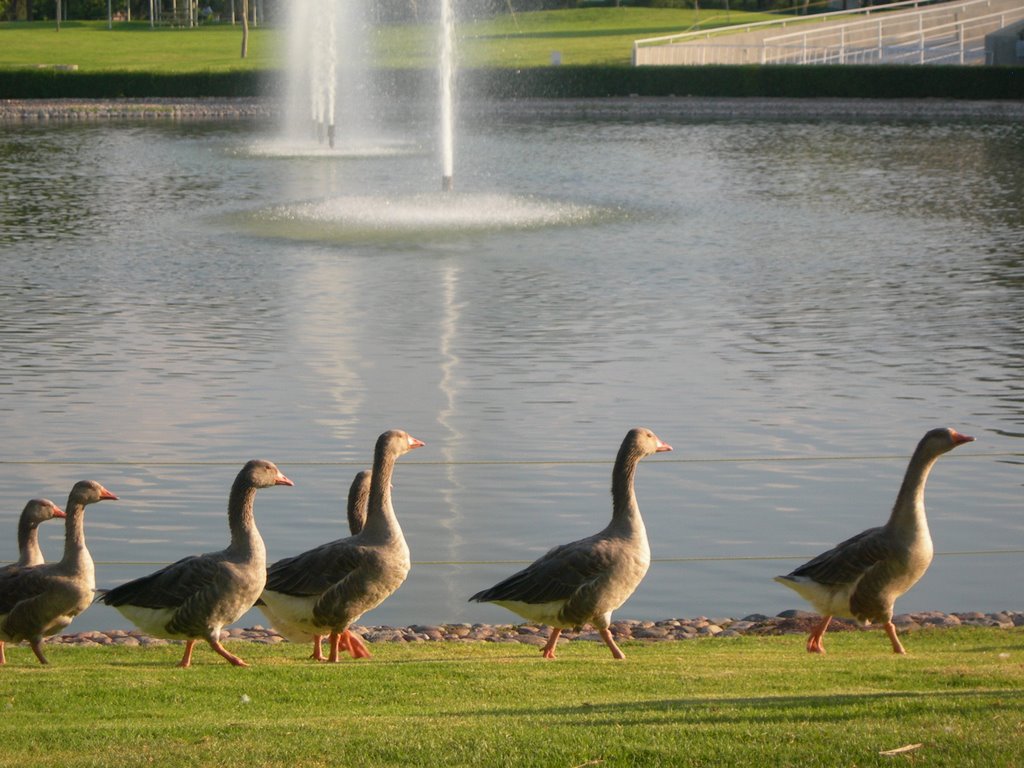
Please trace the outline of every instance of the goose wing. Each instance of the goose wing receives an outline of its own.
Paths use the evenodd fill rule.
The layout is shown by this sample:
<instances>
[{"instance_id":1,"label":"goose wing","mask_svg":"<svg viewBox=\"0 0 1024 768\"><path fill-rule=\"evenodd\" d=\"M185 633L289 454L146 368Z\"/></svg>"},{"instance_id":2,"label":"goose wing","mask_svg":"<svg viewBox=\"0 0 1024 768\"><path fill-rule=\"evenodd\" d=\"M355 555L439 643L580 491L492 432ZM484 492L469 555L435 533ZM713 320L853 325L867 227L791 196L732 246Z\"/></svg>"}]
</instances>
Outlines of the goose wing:
<instances>
[{"instance_id":1,"label":"goose wing","mask_svg":"<svg viewBox=\"0 0 1024 768\"><path fill-rule=\"evenodd\" d=\"M0 629L11 638L30 639L45 629L52 620L66 610L71 610L77 601L78 595L69 593L67 586L51 578L45 566L19 568L0 577Z\"/></svg>"},{"instance_id":2,"label":"goose wing","mask_svg":"<svg viewBox=\"0 0 1024 768\"><path fill-rule=\"evenodd\" d=\"M353 536L325 544L297 555L277 561L268 568L266 590L292 596L313 596L320 595L345 578L350 573L359 568L366 558L366 550L353 541Z\"/></svg>"},{"instance_id":3,"label":"goose wing","mask_svg":"<svg viewBox=\"0 0 1024 768\"><path fill-rule=\"evenodd\" d=\"M597 579L612 566L614 553L596 537L590 537L554 548L527 567L486 590L474 594L469 600L479 602L516 601L531 604L540 604L569 599L580 589Z\"/></svg>"},{"instance_id":4,"label":"goose wing","mask_svg":"<svg viewBox=\"0 0 1024 768\"><path fill-rule=\"evenodd\" d=\"M0 573L0 615L5 615L11 612L18 603L31 598L45 591L47 583L44 571L40 570L41 566L31 567L25 567L11 566Z\"/></svg>"},{"instance_id":5,"label":"goose wing","mask_svg":"<svg viewBox=\"0 0 1024 768\"><path fill-rule=\"evenodd\" d=\"M806 577L822 585L836 586L854 583L877 564L887 559L892 554L888 539L882 534L883 528L879 527L866 530L840 543L791 572L789 577Z\"/></svg>"},{"instance_id":6,"label":"goose wing","mask_svg":"<svg viewBox=\"0 0 1024 768\"><path fill-rule=\"evenodd\" d=\"M98 598L101 602L114 607L126 605L155 609L176 609L182 606L194 596L222 583L224 565L221 558L216 555L207 554L186 557L151 574L125 583L102 593Z\"/></svg>"}]
</instances>

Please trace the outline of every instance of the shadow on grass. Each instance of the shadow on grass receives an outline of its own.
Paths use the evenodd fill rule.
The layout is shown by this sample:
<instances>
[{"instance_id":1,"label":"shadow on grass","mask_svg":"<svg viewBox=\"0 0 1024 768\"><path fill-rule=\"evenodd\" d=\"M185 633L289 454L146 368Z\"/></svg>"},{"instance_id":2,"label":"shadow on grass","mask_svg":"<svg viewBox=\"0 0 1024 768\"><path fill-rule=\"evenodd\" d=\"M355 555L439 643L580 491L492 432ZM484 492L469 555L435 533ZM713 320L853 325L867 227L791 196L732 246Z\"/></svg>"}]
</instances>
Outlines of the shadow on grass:
<instances>
[{"instance_id":1,"label":"shadow on grass","mask_svg":"<svg viewBox=\"0 0 1024 768\"><path fill-rule=\"evenodd\" d=\"M1015 690L969 691L902 692L835 695L772 696L725 698L685 698L548 707L469 710L449 714L467 717L535 717L539 719L574 718L578 725L596 727L631 725L708 725L751 722L789 723L858 721L870 710L875 717L883 716L877 709L890 707L901 717L907 717L909 708L952 717L977 717L992 712L997 701L1004 701L1017 712L1024 701L1024 691Z\"/></svg>"}]
</instances>

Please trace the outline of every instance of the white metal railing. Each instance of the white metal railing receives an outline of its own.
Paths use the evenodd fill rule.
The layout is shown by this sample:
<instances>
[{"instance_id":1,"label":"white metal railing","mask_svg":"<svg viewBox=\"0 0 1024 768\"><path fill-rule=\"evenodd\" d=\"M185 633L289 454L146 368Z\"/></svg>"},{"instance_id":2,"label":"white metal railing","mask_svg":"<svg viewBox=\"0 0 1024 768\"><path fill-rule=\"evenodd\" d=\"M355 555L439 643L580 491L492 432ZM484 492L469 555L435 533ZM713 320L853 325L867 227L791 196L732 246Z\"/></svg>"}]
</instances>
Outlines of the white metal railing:
<instances>
[{"instance_id":1,"label":"white metal railing","mask_svg":"<svg viewBox=\"0 0 1024 768\"><path fill-rule=\"evenodd\" d=\"M986 34L1024 18L1024 0L967 0L923 6L923 2L904 2L862 9L862 13L848 11L819 15L830 22L825 25L810 23L803 17L798 29L773 36L770 30L796 26L798 20L772 21L634 41L633 65L775 64L932 63L980 63L984 61L984 38ZM710 42L711 38L724 33L732 36L734 42ZM1005 8L1000 12L984 13L995 6ZM838 15L851 20L836 24Z\"/></svg>"},{"instance_id":2,"label":"white metal railing","mask_svg":"<svg viewBox=\"0 0 1024 768\"><path fill-rule=\"evenodd\" d=\"M830 12L808 16L788 16L759 22L700 30L691 30L664 36L641 39L634 41L634 48L668 44L672 44L727 34L735 34L743 32L751 32L776 27L784 28L796 24L805 24L819 22L833 22L839 17L855 18L860 15L866 16L883 11L905 8L916 8L922 5L931 4L935 0L903 0L899 2L850 10ZM973 0L977 2L988 2L988 0Z\"/></svg>"},{"instance_id":3,"label":"white metal railing","mask_svg":"<svg viewBox=\"0 0 1024 768\"><path fill-rule=\"evenodd\" d=\"M984 62L984 36L1024 17L1024 5L1019 9L962 20L955 20L955 14L947 11L941 14L922 12L911 18L879 18L873 21L848 24L834 29L791 33L765 38L762 43L762 63L809 63L802 51L818 50L821 63L912 63L919 64ZM936 23L947 18L952 20Z\"/></svg>"}]
</instances>

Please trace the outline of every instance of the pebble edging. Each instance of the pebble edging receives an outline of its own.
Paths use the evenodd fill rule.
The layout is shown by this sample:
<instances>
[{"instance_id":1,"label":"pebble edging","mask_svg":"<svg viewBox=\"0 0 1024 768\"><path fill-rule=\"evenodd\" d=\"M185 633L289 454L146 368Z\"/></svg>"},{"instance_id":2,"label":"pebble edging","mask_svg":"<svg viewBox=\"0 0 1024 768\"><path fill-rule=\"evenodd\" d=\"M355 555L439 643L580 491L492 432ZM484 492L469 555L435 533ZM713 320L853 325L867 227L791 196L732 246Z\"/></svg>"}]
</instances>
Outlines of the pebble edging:
<instances>
[{"instance_id":1,"label":"pebble edging","mask_svg":"<svg viewBox=\"0 0 1024 768\"><path fill-rule=\"evenodd\" d=\"M271 100L256 98L205 98L189 99L167 98L125 98L121 99L52 99L22 100L0 99L0 122L36 122L43 123L61 121L84 122L103 120L220 120L275 116L279 111Z\"/></svg>"},{"instance_id":2,"label":"pebble edging","mask_svg":"<svg viewBox=\"0 0 1024 768\"><path fill-rule=\"evenodd\" d=\"M624 620L612 622L611 631L616 638L657 642L760 635L806 634L820 618L817 614L798 610L787 610L774 617L754 613L741 619L700 617L688 619L669 619L657 621ZM398 642L481 642L526 644L541 647L546 643L548 627L534 624L500 625L456 623L436 625L412 625L405 627L379 626L352 626L352 630L371 643ZM946 613L934 611L894 615L894 622L901 633L930 628L973 626L1007 629L1024 626L1024 611ZM58 635L47 639L47 643L83 646L115 645L130 646L154 646L180 642L150 637L136 630L107 630ZM247 628L226 629L222 639L247 641L271 645L287 641L273 629L257 625ZM596 631L585 629L579 632L562 632L562 640L602 642ZM828 631L858 631L866 629L851 621L835 619Z\"/></svg>"},{"instance_id":3,"label":"pebble edging","mask_svg":"<svg viewBox=\"0 0 1024 768\"><path fill-rule=\"evenodd\" d=\"M1019 100L977 101L954 99L873 99L745 97L613 97L607 98L482 100L475 108L485 114L516 114L523 111L553 115L570 114L575 118L597 119L610 116L644 115L725 118L812 116L832 118L917 118L988 119L1017 121L1024 118L1024 105ZM0 99L0 122L44 123L61 121L84 122L103 120L219 120L278 117L283 109L274 98L248 97L199 97L195 98L152 97L148 98L73 99Z\"/></svg>"}]
</instances>

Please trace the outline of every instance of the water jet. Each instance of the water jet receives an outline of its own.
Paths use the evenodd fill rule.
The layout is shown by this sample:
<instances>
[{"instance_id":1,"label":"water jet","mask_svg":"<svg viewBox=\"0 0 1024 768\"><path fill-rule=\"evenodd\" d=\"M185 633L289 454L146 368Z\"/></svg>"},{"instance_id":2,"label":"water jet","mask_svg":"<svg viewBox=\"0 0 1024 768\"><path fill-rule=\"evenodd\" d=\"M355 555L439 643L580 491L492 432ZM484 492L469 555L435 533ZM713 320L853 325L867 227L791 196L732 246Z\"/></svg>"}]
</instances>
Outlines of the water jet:
<instances>
[{"instance_id":1,"label":"water jet","mask_svg":"<svg viewBox=\"0 0 1024 768\"><path fill-rule=\"evenodd\" d=\"M454 20L452 10L452 0L442 0L441 7L440 32L441 36L440 47L440 95L442 178L442 191L449 192L453 189L454 148L453 109L454 74Z\"/></svg>"}]
</instances>

